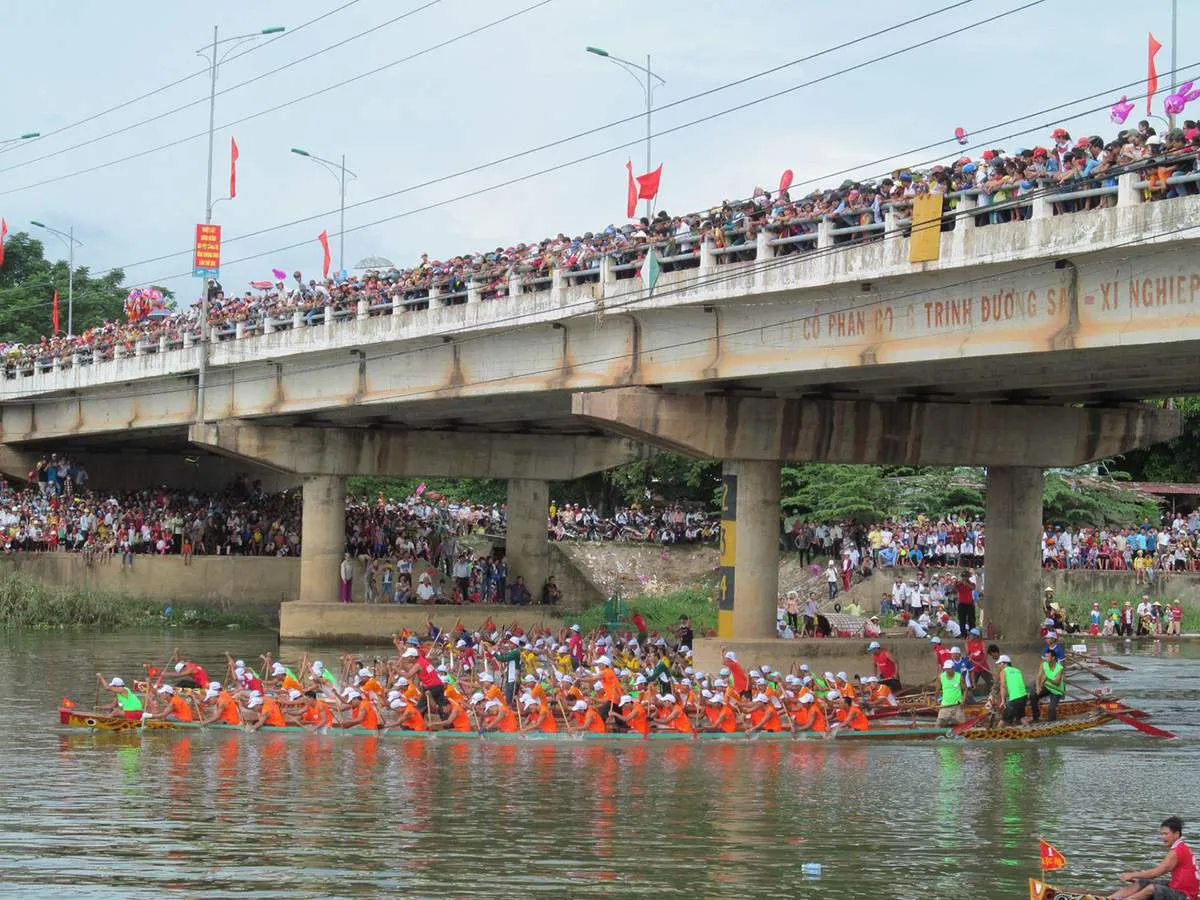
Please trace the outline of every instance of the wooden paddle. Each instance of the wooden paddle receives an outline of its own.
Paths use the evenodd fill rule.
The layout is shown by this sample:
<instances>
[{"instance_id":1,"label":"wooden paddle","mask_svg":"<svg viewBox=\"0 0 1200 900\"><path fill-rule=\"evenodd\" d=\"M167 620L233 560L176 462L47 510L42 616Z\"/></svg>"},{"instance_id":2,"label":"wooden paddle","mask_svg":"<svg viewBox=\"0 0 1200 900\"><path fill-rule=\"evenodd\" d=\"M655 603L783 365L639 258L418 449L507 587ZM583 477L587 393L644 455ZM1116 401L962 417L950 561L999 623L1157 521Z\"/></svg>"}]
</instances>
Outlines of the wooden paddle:
<instances>
[{"instance_id":1,"label":"wooden paddle","mask_svg":"<svg viewBox=\"0 0 1200 900\"><path fill-rule=\"evenodd\" d=\"M950 733L953 736L958 736L973 728L989 715L989 711L985 711L951 728Z\"/></svg>"},{"instance_id":2,"label":"wooden paddle","mask_svg":"<svg viewBox=\"0 0 1200 900\"><path fill-rule=\"evenodd\" d=\"M1153 737L1167 739L1174 739L1178 737L1175 734L1134 718L1123 712L1112 710L1104 710L1105 714L1117 720L1129 725L1146 734Z\"/></svg>"}]
</instances>

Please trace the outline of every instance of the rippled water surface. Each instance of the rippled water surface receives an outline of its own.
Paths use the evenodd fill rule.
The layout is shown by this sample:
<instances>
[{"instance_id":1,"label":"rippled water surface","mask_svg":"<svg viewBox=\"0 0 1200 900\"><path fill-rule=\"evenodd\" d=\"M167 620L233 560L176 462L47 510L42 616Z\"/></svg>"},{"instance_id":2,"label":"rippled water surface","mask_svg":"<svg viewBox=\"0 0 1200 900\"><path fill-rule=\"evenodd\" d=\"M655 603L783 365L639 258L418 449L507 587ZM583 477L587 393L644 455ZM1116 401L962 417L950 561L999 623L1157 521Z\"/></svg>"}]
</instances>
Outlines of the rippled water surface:
<instances>
[{"instance_id":1,"label":"rippled water surface","mask_svg":"<svg viewBox=\"0 0 1200 900\"><path fill-rule=\"evenodd\" d=\"M95 736L59 728L54 709L64 693L91 704L96 670L133 677L143 661L162 661L176 643L213 668L224 650L251 657L273 645L273 636L234 632L158 635L23 635L0 638L0 893L19 896L364 896L639 895L707 897L1020 898L1036 865L1038 835L1054 842L1070 861L1063 882L1111 886L1116 872L1157 861L1156 824L1171 812L1199 825L1200 645L1104 649L1135 667L1133 673L1114 673L1114 686L1182 739L1158 743L1122 725L1038 744L784 744L558 745L442 744L369 737L222 733ZM801 874L806 861L823 864L819 880Z\"/></svg>"}]
</instances>

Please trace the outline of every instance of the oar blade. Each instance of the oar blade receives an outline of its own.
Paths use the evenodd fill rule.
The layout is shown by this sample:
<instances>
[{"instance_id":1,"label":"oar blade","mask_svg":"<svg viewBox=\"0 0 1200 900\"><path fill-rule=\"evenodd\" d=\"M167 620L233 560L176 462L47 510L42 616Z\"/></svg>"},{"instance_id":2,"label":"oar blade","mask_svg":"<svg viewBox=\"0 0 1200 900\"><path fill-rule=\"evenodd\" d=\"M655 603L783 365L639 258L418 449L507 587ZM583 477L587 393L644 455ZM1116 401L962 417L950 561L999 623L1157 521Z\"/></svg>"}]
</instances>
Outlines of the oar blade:
<instances>
[{"instance_id":1,"label":"oar blade","mask_svg":"<svg viewBox=\"0 0 1200 900\"><path fill-rule=\"evenodd\" d=\"M1117 720L1129 725L1146 734L1157 738L1168 739L1174 739L1178 736L1173 733L1134 718L1122 712L1108 709L1107 714Z\"/></svg>"}]
</instances>

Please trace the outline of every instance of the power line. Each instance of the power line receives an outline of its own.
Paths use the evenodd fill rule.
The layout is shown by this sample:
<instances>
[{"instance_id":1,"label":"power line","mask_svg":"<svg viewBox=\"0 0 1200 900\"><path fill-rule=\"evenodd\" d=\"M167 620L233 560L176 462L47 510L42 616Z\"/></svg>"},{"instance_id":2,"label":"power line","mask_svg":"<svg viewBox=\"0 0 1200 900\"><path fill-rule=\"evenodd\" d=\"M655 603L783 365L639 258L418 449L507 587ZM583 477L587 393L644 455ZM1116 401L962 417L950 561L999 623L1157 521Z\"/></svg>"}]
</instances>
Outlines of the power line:
<instances>
[{"instance_id":1,"label":"power line","mask_svg":"<svg viewBox=\"0 0 1200 900\"><path fill-rule=\"evenodd\" d=\"M1048 0L1032 0L1023 5L900 49L802 83L764 97L757 98L658 132L655 136L667 135L761 103L893 57L981 26L1041 4ZM352 232L423 212L506 187L577 165L641 143L642 137L495 184L346 229ZM473 173L543 149L536 148L487 163L349 205L349 209L397 196L467 174ZM228 239L226 245L251 237L311 221L331 213L327 212L294 220ZM305 240L268 251L228 261L227 265L271 255L306 245L311 241ZM127 269L190 254L191 248L128 264ZM634 116L543 146L550 147L641 117ZM186 276L191 273L179 273L155 279L159 281ZM699 96L710 94L710 90Z\"/></svg>"},{"instance_id":2,"label":"power line","mask_svg":"<svg viewBox=\"0 0 1200 900\"><path fill-rule=\"evenodd\" d=\"M223 131L238 125L306 101L426 55L548 5L556 0L539 0L531 5L408 55L354 76L241 118L216 126L216 130ZM147 156L207 136L209 131L205 130L167 143L69 173L1 191L0 196L21 192L98 171L118 164Z\"/></svg>"},{"instance_id":3,"label":"power line","mask_svg":"<svg viewBox=\"0 0 1200 900\"><path fill-rule=\"evenodd\" d=\"M429 0L420 6L333 44L328 45L291 62L286 63L217 92L216 96L222 96L301 64L309 63L313 58L339 48L368 35L372 35L385 28L439 4L443 0ZM85 147L163 119L182 111L211 102L207 95L150 117L67 147L0 169L0 175ZM194 135L184 140L192 140L198 135Z\"/></svg>"},{"instance_id":4,"label":"power line","mask_svg":"<svg viewBox=\"0 0 1200 900\"><path fill-rule=\"evenodd\" d=\"M200 70L79 120L43 133L38 138L0 150L0 154L9 152L38 143L50 137L67 131L143 101L196 78L207 74L206 70ZM357 3L362 0L348 0L341 6L305 22L265 41L257 42L246 49L227 58L224 62L231 62L248 54L264 48L279 40L284 39L308 27L334 15Z\"/></svg>"}]
</instances>

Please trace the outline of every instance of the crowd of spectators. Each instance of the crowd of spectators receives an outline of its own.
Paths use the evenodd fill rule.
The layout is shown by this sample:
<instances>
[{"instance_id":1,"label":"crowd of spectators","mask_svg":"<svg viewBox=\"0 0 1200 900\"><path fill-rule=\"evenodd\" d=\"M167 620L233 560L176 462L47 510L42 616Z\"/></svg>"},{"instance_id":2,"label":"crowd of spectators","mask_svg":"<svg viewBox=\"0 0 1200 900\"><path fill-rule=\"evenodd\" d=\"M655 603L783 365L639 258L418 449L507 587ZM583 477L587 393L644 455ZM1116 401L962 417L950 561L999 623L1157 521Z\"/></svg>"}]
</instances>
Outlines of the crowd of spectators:
<instances>
[{"instance_id":1,"label":"crowd of spectators","mask_svg":"<svg viewBox=\"0 0 1200 900\"><path fill-rule=\"evenodd\" d=\"M413 267L369 269L358 275L306 280L299 271L288 278L252 282L249 290L227 292L216 282L209 283L210 319L220 339L259 334L270 328L289 328L297 315L310 326L329 314L336 320L354 318L363 301L372 316L428 308L433 289L445 303L466 303L470 283L485 300L546 288L554 270L573 282L597 280L602 258L611 256L618 277L632 277L649 244L655 244L667 270L698 265L700 244L710 242L721 262L753 257L756 237L764 228L789 241L776 246L777 255L812 250L818 223L828 219L838 229L863 229L838 235L838 242L877 239L888 207L901 212L920 194L942 194L946 229L951 229L964 191L977 198L976 225L987 225L1031 216L1031 208L1018 202L1038 190L1047 189L1056 214L1115 204L1115 193L1079 199L1054 200L1055 194L1095 187L1115 187L1116 174L1133 169L1141 171L1148 201L1198 192L1195 182L1167 183L1169 177L1192 174L1200 144L1200 128L1191 120L1160 137L1146 120L1108 140L1096 135L1075 139L1062 128L1054 129L1047 144L1008 152L998 148L926 169L901 168L878 180L844 182L837 188L813 191L803 196L756 187L748 200L723 202L703 212L675 217L664 211L632 223L570 236L561 232L553 237L433 260L425 253ZM66 365L76 353L88 361L110 359L117 353L133 353L139 343L177 347L200 332L196 305L185 311L131 322L108 322L74 337L58 336L29 345L0 343L0 357L9 376L62 359Z\"/></svg>"}]
</instances>

